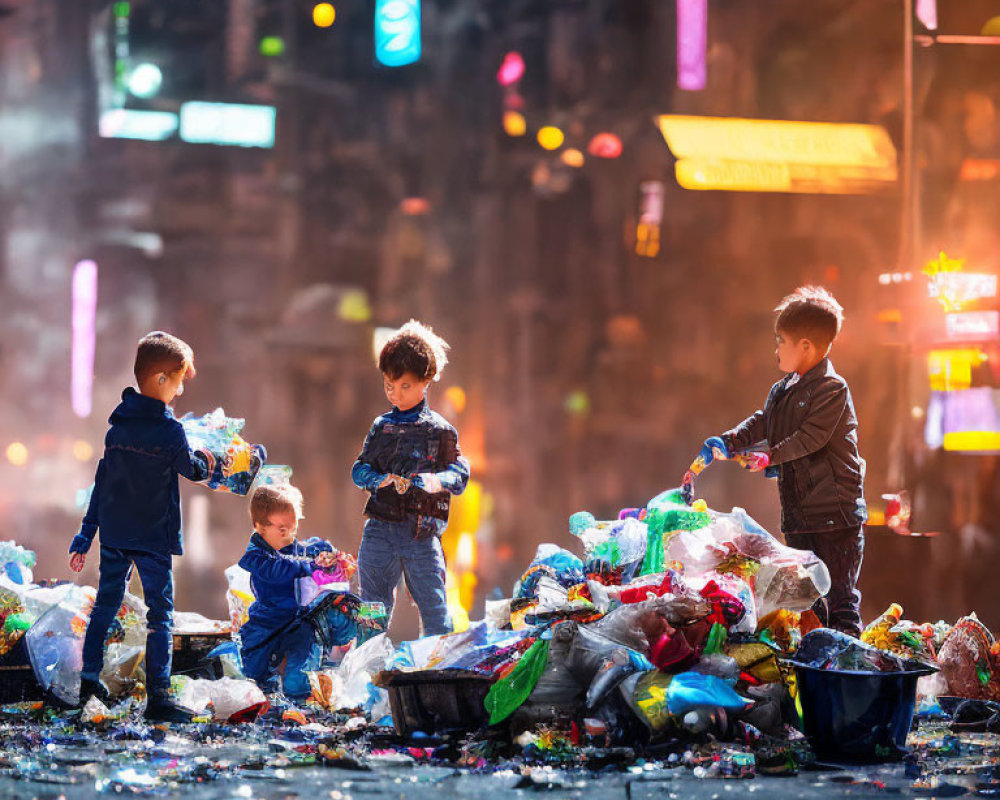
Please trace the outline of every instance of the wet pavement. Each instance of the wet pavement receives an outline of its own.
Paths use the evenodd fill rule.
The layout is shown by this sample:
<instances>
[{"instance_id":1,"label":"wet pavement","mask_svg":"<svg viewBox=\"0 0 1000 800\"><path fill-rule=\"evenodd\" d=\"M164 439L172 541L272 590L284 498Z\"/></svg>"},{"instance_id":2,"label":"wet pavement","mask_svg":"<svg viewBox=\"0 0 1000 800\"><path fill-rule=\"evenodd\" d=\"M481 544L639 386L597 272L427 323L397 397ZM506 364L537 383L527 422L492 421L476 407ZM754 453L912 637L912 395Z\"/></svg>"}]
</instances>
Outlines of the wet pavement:
<instances>
[{"instance_id":1,"label":"wet pavement","mask_svg":"<svg viewBox=\"0 0 1000 800\"><path fill-rule=\"evenodd\" d=\"M199 725L153 728L134 721L97 727L55 723L9 721L1 726L2 754L0 798L90 798L101 795L166 796L201 800L295 798L346 800L365 798L521 798L540 794L562 798L589 798L599 791L601 799L719 800L728 796L760 795L768 800L838 796L863 797L890 794L918 797L999 796L995 764L1000 752L1000 737L987 735L951 736L943 725L924 725L911 738L911 756L904 762L888 765L841 767L806 765L794 776L753 775L753 756L746 750L735 761L714 759L703 750L698 759L677 755L662 761L616 757L592 758L589 768L527 764L519 758L490 763L478 760L473 770L427 760L441 758L441 750L406 747L384 730L377 734L346 723L294 727L287 724ZM739 753L739 748L716 746L720 752ZM457 743L453 752L467 752Z\"/></svg>"}]
</instances>

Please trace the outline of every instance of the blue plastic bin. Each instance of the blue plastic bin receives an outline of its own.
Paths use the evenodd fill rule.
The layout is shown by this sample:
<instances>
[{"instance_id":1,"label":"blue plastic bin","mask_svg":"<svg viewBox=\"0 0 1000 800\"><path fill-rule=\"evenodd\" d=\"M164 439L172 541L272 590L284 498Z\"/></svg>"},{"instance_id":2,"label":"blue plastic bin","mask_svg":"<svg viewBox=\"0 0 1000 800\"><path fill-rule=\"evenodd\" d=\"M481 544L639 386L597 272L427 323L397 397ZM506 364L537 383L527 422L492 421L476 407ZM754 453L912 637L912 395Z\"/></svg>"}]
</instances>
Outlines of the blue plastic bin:
<instances>
[{"instance_id":1,"label":"blue plastic bin","mask_svg":"<svg viewBox=\"0 0 1000 800\"><path fill-rule=\"evenodd\" d=\"M825 670L790 661L795 669L802 711L804 731L818 759L839 762L877 762L895 760L905 755L905 743L913 717L918 677L935 673L934 667L916 667L903 672L872 672Z\"/></svg>"}]
</instances>

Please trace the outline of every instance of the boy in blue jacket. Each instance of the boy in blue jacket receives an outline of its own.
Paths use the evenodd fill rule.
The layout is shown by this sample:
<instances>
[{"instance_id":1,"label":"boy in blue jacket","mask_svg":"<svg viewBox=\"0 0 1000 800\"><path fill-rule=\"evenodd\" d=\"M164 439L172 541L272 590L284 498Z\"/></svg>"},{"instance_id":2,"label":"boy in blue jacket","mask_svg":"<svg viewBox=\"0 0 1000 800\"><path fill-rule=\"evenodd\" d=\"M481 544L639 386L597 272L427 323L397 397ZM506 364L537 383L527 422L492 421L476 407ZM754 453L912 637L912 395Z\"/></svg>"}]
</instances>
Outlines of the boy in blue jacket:
<instances>
[{"instance_id":1,"label":"boy in blue jacket","mask_svg":"<svg viewBox=\"0 0 1000 800\"><path fill-rule=\"evenodd\" d=\"M457 430L429 407L426 395L431 380L438 380L447 362L447 343L426 326L412 320L397 331L380 352L379 365L387 398L393 408L375 420L351 472L355 485L370 492L358 562L362 600L383 603L390 619L397 585L402 574L419 610L425 636L451 632L452 625L446 602L446 567L440 538L447 525L451 496L464 492L470 475L470 465L460 452Z\"/></svg>"},{"instance_id":2,"label":"boy in blue jacket","mask_svg":"<svg viewBox=\"0 0 1000 800\"><path fill-rule=\"evenodd\" d=\"M241 655L244 674L269 694L283 693L290 699L305 699L311 691L306 672L321 668L326 646L347 644L358 632L353 616L358 607L357 598L345 593L324 593L307 607L300 603L299 580L310 578L321 585L336 579L328 573L337 563L337 553L329 542L316 538L295 542L302 507L302 494L291 485L263 485L254 491L249 505L254 532L238 566L248 571L255 600L248 611L248 620L240 629ZM278 673L283 659L285 663L283 676Z\"/></svg>"},{"instance_id":3,"label":"boy in blue jacket","mask_svg":"<svg viewBox=\"0 0 1000 800\"><path fill-rule=\"evenodd\" d=\"M139 390L125 388L121 402L110 417L103 458L98 463L94 489L81 529L70 545L70 568L81 571L94 538L100 530L100 575L98 591L85 636L80 691L81 706L94 695L106 703L111 698L99 678L103 666L104 644L110 627L120 607L133 564L138 571L148 608L146 660L147 694L146 719L182 723L193 716L169 696L172 649L173 596L172 557L182 553L181 520L178 474L192 481L204 480L210 472L210 456L190 450L182 425L174 417L170 403L183 393L184 381L195 376L193 351L183 340L157 330L139 341L133 370Z\"/></svg>"}]
</instances>

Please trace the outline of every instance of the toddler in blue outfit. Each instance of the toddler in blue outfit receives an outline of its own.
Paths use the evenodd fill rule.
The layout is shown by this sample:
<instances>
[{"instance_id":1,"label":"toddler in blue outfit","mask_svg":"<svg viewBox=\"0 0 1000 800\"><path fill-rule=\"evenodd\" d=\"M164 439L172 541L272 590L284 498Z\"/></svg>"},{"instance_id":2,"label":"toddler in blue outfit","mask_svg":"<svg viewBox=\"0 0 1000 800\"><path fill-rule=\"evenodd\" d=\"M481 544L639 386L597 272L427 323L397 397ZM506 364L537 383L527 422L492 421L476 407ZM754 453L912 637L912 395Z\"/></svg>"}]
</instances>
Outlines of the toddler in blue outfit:
<instances>
[{"instance_id":1,"label":"toddler in blue outfit","mask_svg":"<svg viewBox=\"0 0 1000 800\"><path fill-rule=\"evenodd\" d=\"M240 629L241 655L244 674L256 682L268 694L284 693L290 699L305 699L311 692L306 672L321 668L326 647L345 644L356 636L355 616L358 606L357 598L345 592L323 592L311 603L302 605L301 581L310 579L321 585L347 576L330 574L338 562L338 553L328 541L313 537L303 542L295 541L302 510L302 494L291 485L263 485L254 490L249 503L254 532L238 566L248 571L255 600L248 612L248 620Z\"/></svg>"}]
</instances>

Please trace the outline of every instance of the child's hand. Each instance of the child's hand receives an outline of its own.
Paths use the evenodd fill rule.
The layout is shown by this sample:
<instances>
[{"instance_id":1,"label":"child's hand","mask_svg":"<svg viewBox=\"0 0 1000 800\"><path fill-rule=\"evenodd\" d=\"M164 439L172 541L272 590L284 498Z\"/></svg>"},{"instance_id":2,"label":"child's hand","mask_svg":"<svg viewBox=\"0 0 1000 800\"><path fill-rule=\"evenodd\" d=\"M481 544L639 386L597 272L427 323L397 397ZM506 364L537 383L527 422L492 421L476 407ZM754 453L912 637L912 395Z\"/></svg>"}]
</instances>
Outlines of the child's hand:
<instances>
[{"instance_id":1,"label":"child's hand","mask_svg":"<svg viewBox=\"0 0 1000 800\"><path fill-rule=\"evenodd\" d=\"M392 474L386 474L378 486L379 489L385 488L390 485L394 483L396 476Z\"/></svg>"},{"instance_id":2,"label":"child's hand","mask_svg":"<svg viewBox=\"0 0 1000 800\"><path fill-rule=\"evenodd\" d=\"M334 552L326 551L322 551L315 556L314 560L317 566L324 568L328 568L334 566L336 563L336 555Z\"/></svg>"},{"instance_id":3,"label":"child's hand","mask_svg":"<svg viewBox=\"0 0 1000 800\"><path fill-rule=\"evenodd\" d=\"M729 451L721 437L714 436L705 440L699 455L705 462L706 466L712 463L713 460L728 460L730 457Z\"/></svg>"},{"instance_id":4,"label":"child's hand","mask_svg":"<svg viewBox=\"0 0 1000 800\"><path fill-rule=\"evenodd\" d=\"M752 452L745 454L738 455L734 458L740 466L751 472L759 472L766 469L770 463L768 453Z\"/></svg>"},{"instance_id":5,"label":"child's hand","mask_svg":"<svg viewBox=\"0 0 1000 800\"><path fill-rule=\"evenodd\" d=\"M393 482L397 493L401 495L407 492L412 484L411 480L402 476L396 475L393 478Z\"/></svg>"},{"instance_id":6,"label":"child's hand","mask_svg":"<svg viewBox=\"0 0 1000 800\"><path fill-rule=\"evenodd\" d=\"M84 567L86 559L86 554L84 553L75 552L71 554L70 561L70 568L75 572L80 572Z\"/></svg>"},{"instance_id":7,"label":"child's hand","mask_svg":"<svg viewBox=\"0 0 1000 800\"><path fill-rule=\"evenodd\" d=\"M442 492L443 488L440 480L436 474L432 473L421 473L415 476L415 480L418 486L426 492L430 494L434 494Z\"/></svg>"}]
</instances>

